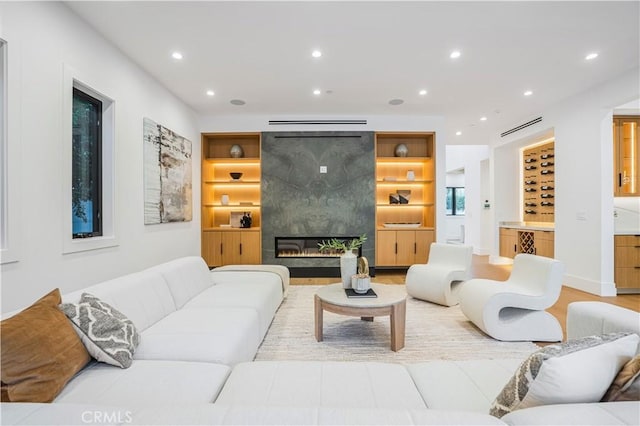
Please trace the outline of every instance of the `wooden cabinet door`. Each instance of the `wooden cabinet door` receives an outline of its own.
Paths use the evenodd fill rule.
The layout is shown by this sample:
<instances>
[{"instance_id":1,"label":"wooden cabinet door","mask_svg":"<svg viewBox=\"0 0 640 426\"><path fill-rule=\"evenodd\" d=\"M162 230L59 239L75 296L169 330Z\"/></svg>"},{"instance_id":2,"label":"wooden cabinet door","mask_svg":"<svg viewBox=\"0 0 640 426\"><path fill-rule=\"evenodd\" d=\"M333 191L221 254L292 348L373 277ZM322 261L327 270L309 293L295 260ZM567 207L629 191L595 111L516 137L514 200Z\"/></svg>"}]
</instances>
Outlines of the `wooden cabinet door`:
<instances>
[{"instance_id":1,"label":"wooden cabinet door","mask_svg":"<svg viewBox=\"0 0 640 426\"><path fill-rule=\"evenodd\" d=\"M204 231L202 237L202 254L203 258L209 267L222 266L222 255L221 251L222 247L222 233L215 231Z\"/></svg>"},{"instance_id":2,"label":"wooden cabinet door","mask_svg":"<svg viewBox=\"0 0 640 426\"><path fill-rule=\"evenodd\" d=\"M396 266L396 231L390 230L381 230L377 231L376 240L376 266Z\"/></svg>"},{"instance_id":3,"label":"wooden cabinet door","mask_svg":"<svg viewBox=\"0 0 640 426\"><path fill-rule=\"evenodd\" d=\"M615 280L616 288L621 289L636 289L640 288L640 236L628 235L615 235Z\"/></svg>"},{"instance_id":4,"label":"wooden cabinet door","mask_svg":"<svg viewBox=\"0 0 640 426\"><path fill-rule=\"evenodd\" d=\"M534 236L534 240L535 254L541 256L552 258L554 257L554 232L550 231L535 231Z\"/></svg>"},{"instance_id":5,"label":"wooden cabinet door","mask_svg":"<svg viewBox=\"0 0 640 426\"><path fill-rule=\"evenodd\" d=\"M505 228L500 228L500 256L510 258L514 258L517 253L516 247L517 245L517 233L515 229Z\"/></svg>"},{"instance_id":6,"label":"wooden cabinet door","mask_svg":"<svg viewBox=\"0 0 640 426\"><path fill-rule=\"evenodd\" d=\"M260 233L251 231L249 232L240 232L241 236L240 255L242 264L261 264L261 248Z\"/></svg>"},{"instance_id":7,"label":"wooden cabinet door","mask_svg":"<svg viewBox=\"0 0 640 426\"><path fill-rule=\"evenodd\" d=\"M396 265L401 266L409 266L413 264L415 260L417 248L416 245L416 230L403 230L396 232L397 253L396 256Z\"/></svg>"},{"instance_id":8,"label":"wooden cabinet door","mask_svg":"<svg viewBox=\"0 0 640 426\"><path fill-rule=\"evenodd\" d=\"M416 230L415 233L415 242L416 250L414 258L413 264L422 264L427 263L428 259L430 246L433 241L434 243L434 231L430 230Z\"/></svg>"},{"instance_id":9,"label":"wooden cabinet door","mask_svg":"<svg viewBox=\"0 0 640 426\"><path fill-rule=\"evenodd\" d=\"M204 231L206 232L202 232L202 236L201 247L202 256L208 266L215 266L213 255L214 249L213 238L213 232Z\"/></svg>"},{"instance_id":10,"label":"wooden cabinet door","mask_svg":"<svg viewBox=\"0 0 640 426\"><path fill-rule=\"evenodd\" d=\"M224 232L220 232L221 236L221 259L222 257L221 265L236 264L240 264L241 262L240 246L241 242L241 235L240 231L226 231Z\"/></svg>"}]
</instances>

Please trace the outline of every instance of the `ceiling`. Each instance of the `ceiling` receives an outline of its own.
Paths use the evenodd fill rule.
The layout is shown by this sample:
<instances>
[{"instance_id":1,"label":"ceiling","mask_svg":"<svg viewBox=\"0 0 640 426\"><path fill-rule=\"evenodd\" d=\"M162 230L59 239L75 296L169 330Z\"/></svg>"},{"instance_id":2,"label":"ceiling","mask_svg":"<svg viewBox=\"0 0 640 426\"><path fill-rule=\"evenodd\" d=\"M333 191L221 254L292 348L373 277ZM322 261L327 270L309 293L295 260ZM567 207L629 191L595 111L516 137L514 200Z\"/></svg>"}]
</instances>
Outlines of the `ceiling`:
<instances>
[{"instance_id":1,"label":"ceiling","mask_svg":"<svg viewBox=\"0 0 640 426\"><path fill-rule=\"evenodd\" d=\"M124 2L67 2L69 7L200 115L265 115L278 119L297 116L365 119L373 115L445 115L449 143L485 143L489 132L502 131L531 118L551 104L640 66L639 1L615 2L396 2L308 2ZM310 56L314 48L323 51L320 59ZM593 51L600 55L589 62L584 56ZM229 103L235 98L247 102L240 107ZM183 54L182 61L170 57L175 50ZM462 52L458 59L449 58L453 49ZM389 105L391 99L403 99L402 105ZM215 96L206 96L206 90L214 90ZM321 95L313 95L313 89L321 89ZM527 90L534 92L530 97L522 94ZM421 88L429 92L421 97Z\"/></svg>"}]
</instances>

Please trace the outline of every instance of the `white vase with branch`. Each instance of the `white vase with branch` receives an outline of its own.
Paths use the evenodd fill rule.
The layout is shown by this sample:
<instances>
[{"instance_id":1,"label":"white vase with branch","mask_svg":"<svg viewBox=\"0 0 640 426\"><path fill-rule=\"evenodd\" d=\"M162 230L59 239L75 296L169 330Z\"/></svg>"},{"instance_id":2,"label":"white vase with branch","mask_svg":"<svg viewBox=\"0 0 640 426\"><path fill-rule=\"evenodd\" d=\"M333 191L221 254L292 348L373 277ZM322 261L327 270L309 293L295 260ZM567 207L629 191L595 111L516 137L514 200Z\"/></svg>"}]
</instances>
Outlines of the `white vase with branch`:
<instances>
[{"instance_id":1,"label":"white vase with branch","mask_svg":"<svg viewBox=\"0 0 640 426\"><path fill-rule=\"evenodd\" d=\"M327 251L341 252L340 259L341 276L343 288L351 288L351 277L357 273L357 255L352 251L361 247L367 239L366 234L364 234L357 238L349 240L341 240L336 238L318 243L319 250L322 252Z\"/></svg>"}]
</instances>

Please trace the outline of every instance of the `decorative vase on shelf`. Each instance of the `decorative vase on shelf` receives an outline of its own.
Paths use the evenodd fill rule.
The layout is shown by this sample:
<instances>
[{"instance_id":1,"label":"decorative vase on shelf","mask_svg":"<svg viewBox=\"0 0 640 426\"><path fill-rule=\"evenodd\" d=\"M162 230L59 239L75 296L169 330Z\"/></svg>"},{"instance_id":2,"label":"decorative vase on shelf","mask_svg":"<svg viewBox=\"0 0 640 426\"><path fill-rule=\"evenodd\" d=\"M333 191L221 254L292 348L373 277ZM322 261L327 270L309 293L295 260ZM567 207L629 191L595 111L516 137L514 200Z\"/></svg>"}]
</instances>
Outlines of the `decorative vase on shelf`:
<instances>
[{"instance_id":1,"label":"decorative vase on shelf","mask_svg":"<svg viewBox=\"0 0 640 426\"><path fill-rule=\"evenodd\" d=\"M340 257L340 266L342 283L344 289L351 288L351 282L352 276L356 274L357 270L357 266L358 258L351 250L346 250Z\"/></svg>"},{"instance_id":2,"label":"decorative vase on shelf","mask_svg":"<svg viewBox=\"0 0 640 426\"><path fill-rule=\"evenodd\" d=\"M231 146L230 151L230 156L233 158L241 158L245 155L241 146L237 144L235 144Z\"/></svg>"},{"instance_id":3,"label":"decorative vase on shelf","mask_svg":"<svg viewBox=\"0 0 640 426\"><path fill-rule=\"evenodd\" d=\"M408 170L407 173L407 180L410 181L415 181L415 174L414 170Z\"/></svg>"},{"instance_id":4,"label":"decorative vase on shelf","mask_svg":"<svg viewBox=\"0 0 640 426\"><path fill-rule=\"evenodd\" d=\"M394 153L396 157L407 157L408 153L408 146L402 143L395 146Z\"/></svg>"}]
</instances>

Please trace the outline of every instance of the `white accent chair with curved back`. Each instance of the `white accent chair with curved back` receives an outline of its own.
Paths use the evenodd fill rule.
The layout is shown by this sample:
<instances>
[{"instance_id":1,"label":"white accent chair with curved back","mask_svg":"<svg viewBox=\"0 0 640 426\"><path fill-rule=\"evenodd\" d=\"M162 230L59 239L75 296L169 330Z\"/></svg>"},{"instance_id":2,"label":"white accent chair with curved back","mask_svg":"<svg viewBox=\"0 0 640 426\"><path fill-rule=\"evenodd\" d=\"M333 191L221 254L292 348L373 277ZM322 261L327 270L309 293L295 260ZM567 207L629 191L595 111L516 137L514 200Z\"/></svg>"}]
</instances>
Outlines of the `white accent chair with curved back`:
<instances>
[{"instance_id":1,"label":"white accent chair with curved back","mask_svg":"<svg viewBox=\"0 0 640 426\"><path fill-rule=\"evenodd\" d=\"M408 269L405 282L407 293L415 298L447 306L452 306L458 304L458 290L463 281L471 277L472 247L467 245L459 245L436 243L431 243L427 264L414 264Z\"/></svg>"},{"instance_id":2,"label":"white accent chair with curved back","mask_svg":"<svg viewBox=\"0 0 640 426\"><path fill-rule=\"evenodd\" d=\"M485 279L473 279L466 282L460 292L460 307L465 316L484 332L495 339L503 341L545 341L552 342L561 341L563 336L561 325L553 315L545 311L557 301L561 291L564 266L559 260L528 254L519 254L515 257L510 277L505 281L497 281Z\"/></svg>"}]
</instances>

